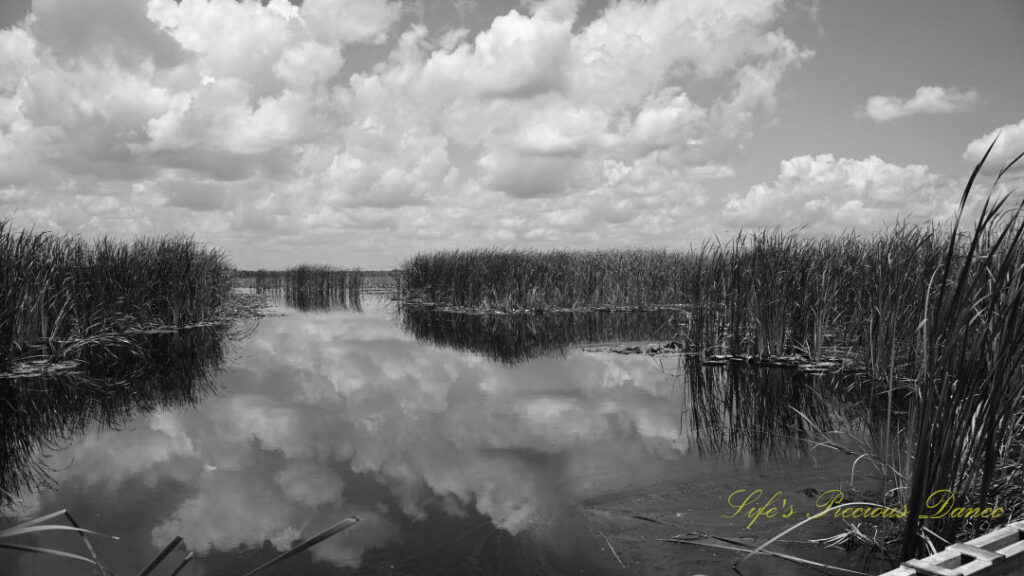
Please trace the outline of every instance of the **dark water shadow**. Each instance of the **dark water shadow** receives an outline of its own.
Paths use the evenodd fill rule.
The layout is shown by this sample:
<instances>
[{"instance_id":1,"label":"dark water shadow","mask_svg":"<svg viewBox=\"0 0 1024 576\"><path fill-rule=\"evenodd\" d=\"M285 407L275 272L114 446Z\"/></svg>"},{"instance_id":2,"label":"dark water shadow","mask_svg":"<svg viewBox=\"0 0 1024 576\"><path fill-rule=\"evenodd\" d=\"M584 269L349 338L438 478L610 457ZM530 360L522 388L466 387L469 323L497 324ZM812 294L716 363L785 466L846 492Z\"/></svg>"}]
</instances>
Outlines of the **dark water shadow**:
<instances>
[{"instance_id":1,"label":"dark water shadow","mask_svg":"<svg viewBox=\"0 0 1024 576\"><path fill-rule=\"evenodd\" d=\"M362 312L361 296L359 291L336 289L314 289L288 288L283 291L283 302L287 306L303 312L327 312L337 310L348 310L356 312Z\"/></svg>"},{"instance_id":2,"label":"dark water shadow","mask_svg":"<svg viewBox=\"0 0 1024 576\"><path fill-rule=\"evenodd\" d=\"M682 313L676 311L600 311L573 313L525 314L500 315L452 313L416 306L402 306L397 309L398 323L418 340L458 351L474 353L508 365L513 365L547 355L564 354L568 349L579 345L628 342L643 340L671 340L677 336Z\"/></svg>"},{"instance_id":3,"label":"dark water shadow","mask_svg":"<svg viewBox=\"0 0 1024 576\"><path fill-rule=\"evenodd\" d=\"M281 305L305 313L324 313L336 311L342 311L363 312L362 291L344 288L318 288L295 286L286 286L279 288L259 288L253 289L253 293L263 296L272 304Z\"/></svg>"},{"instance_id":4,"label":"dark water shadow","mask_svg":"<svg viewBox=\"0 0 1024 576\"><path fill-rule=\"evenodd\" d=\"M708 365L695 356L681 356L678 374L689 393L689 403L684 408L690 424L690 444L702 454L726 454L742 455L757 461L771 461L803 450L818 437L819 431L832 430L844 419L846 400L841 393L842 376L804 373L795 369L757 366L742 362L733 362L723 365Z\"/></svg>"},{"instance_id":5,"label":"dark water shadow","mask_svg":"<svg viewBox=\"0 0 1024 576\"><path fill-rule=\"evenodd\" d=\"M51 485L51 472L41 454L65 447L92 427L121 429L140 416L160 410L190 408L215 391L215 379L224 367L232 344L248 336L256 327L251 323L243 327L226 325L197 327L171 332L121 335L114 346L109 340L92 345L84 344L75 351L76 368L31 375L6 375L0 382L3 387L3 398L0 402L0 510L15 504L19 493L37 491Z\"/></svg>"},{"instance_id":6,"label":"dark water shadow","mask_svg":"<svg viewBox=\"0 0 1024 576\"><path fill-rule=\"evenodd\" d=\"M710 364L700 355L677 352L661 358L661 365L676 363L673 375L686 393L680 407L680 436L689 436L688 441L702 455L730 454L762 462L802 452L819 431L830 430L840 423L842 407L850 402L849 387L841 386L847 377L837 374L813 374L789 368L759 366L743 361ZM684 311L599 311L574 313L501 315L453 313L415 306L402 306L396 311L399 324L416 339L456 351L469 352L511 366L549 355L565 354L570 348L597 344L629 342L659 342L687 340ZM706 349L705 342L692 342L691 349Z\"/></svg>"}]
</instances>

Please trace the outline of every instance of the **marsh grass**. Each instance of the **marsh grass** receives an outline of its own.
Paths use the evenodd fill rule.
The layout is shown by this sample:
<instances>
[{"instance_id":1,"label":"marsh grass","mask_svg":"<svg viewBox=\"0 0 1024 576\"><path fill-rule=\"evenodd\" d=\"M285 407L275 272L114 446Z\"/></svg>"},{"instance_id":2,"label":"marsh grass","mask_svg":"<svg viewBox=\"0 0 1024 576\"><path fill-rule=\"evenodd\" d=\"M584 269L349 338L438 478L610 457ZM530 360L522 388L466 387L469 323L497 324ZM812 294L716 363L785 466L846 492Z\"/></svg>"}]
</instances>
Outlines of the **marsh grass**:
<instances>
[{"instance_id":1,"label":"marsh grass","mask_svg":"<svg viewBox=\"0 0 1024 576\"><path fill-rule=\"evenodd\" d=\"M741 233L729 241L709 241L696 250L673 252L662 250L557 251L491 250L452 251L416 255L400 268L400 296L408 305L441 304L485 311L543 311L553 309L582 311L610 307L684 307L688 315L683 337L700 345L707 354L773 356L798 354L814 360L834 353L837 347L864 352L866 364L879 371L892 367L889 356L900 343L909 341L907 316L920 308L928 291L927 277L944 255L943 235L937 226L899 225L866 238L854 234L817 238L777 229ZM879 319L889 305L899 317Z\"/></svg>"},{"instance_id":2,"label":"marsh grass","mask_svg":"<svg viewBox=\"0 0 1024 576\"><path fill-rule=\"evenodd\" d=\"M689 256L661 250L577 251L560 250L547 252L481 249L420 254L404 262L400 270L400 291L403 298L428 302L444 302L454 306L512 309L532 309L549 307L580 308L589 306L658 303L679 303L684 301L683 282Z\"/></svg>"},{"instance_id":3,"label":"marsh grass","mask_svg":"<svg viewBox=\"0 0 1024 576\"><path fill-rule=\"evenodd\" d=\"M911 556L920 550L920 528L927 528L949 541L990 527L991 521L948 516L922 523L918 515L932 512L928 499L937 490L953 490L962 506L1004 505L1011 513L1024 502L1006 500L1014 494L1009 488L1024 484L1019 450L1024 433L1020 425L1024 411L1024 211L1024 204L1007 206L1008 197L986 199L971 230L961 234L963 212L973 185L989 153L985 154L967 182L944 258L929 278L928 299L917 330L916 372L914 379L915 402L908 427L912 440L906 461L909 469L908 516L904 537L904 557ZM1020 155L999 173L999 178L1020 159Z\"/></svg>"},{"instance_id":4,"label":"marsh grass","mask_svg":"<svg viewBox=\"0 0 1024 576\"><path fill-rule=\"evenodd\" d=\"M702 354L762 357L794 355L813 360L835 355L858 358L860 374L843 382L849 399L859 408L870 437L863 440L867 460L876 464L885 482L886 505L909 509L902 529L903 558L914 556L928 539L937 536L951 541L979 534L999 522L963 517L919 518L929 512L928 496L938 490L953 490L959 505L971 507L1000 506L1019 515L1024 508L1024 391L1024 207L1010 204L1008 197L979 199L973 190L988 154L971 172L953 223L896 224L872 235L845 234L822 238L774 229L741 233L729 241L713 240L689 251L621 250L579 252L481 249L420 254L404 262L399 272L401 297L407 306L442 303L486 312L559 309L582 310L605 306L682 306L687 313L679 336ZM731 415L727 424L708 409L693 417L709 432L728 433L740 423ZM998 173L992 188L1021 159L1020 155ZM721 399L694 398L699 402L718 404Z\"/></svg>"},{"instance_id":5,"label":"marsh grass","mask_svg":"<svg viewBox=\"0 0 1024 576\"><path fill-rule=\"evenodd\" d=\"M28 356L46 356L76 341L154 327L182 327L211 321L219 316L230 301L231 283L234 272L223 252L202 246L186 236L141 239L125 242L104 238L91 243L76 237L24 230L15 231L7 221L0 221L0 333L0 373L19 359Z\"/></svg>"}]
</instances>

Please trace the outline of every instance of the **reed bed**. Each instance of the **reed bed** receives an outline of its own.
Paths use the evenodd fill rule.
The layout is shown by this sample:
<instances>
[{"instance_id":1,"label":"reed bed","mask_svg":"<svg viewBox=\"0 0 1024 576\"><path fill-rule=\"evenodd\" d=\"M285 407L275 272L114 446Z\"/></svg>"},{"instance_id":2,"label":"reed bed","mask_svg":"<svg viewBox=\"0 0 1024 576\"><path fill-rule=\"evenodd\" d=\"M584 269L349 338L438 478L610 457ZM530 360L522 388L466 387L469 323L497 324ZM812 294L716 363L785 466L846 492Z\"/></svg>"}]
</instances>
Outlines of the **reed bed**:
<instances>
[{"instance_id":1,"label":"reed bed","mask_svg":"<svg viewBox=\"0 0 1024 576\"><path fill-rule=\"evenodd\" d=\"M714 241L692 250L541 251L481 249L418 254L400 267L400 295L407 306L445 304L484 312L634 306L682 305L687 314L679 336L700 353L770 357L793 354L815 360L831 356L857 357L864 370L844 384L871 423L870 456L886 478L890 505L907 507L902 529L903 557L912 557L934 536L952 541L992 527L993 520L959 517L928 518L928 497L939 490L953 490L958 505L970 507L1001 506L1010 512L1024 508L1024 395L1024 206L991 197L977 210L967 207L985 158L975 168L962 195L959 215L952 224L899 224L869 236L851 233L823 238L775 229L741 233L729 241ZM1000 172L996 182L1019 160L1020 156Z\"/></svg>"},{"instance_id":2,"label":"reed bed","mask_svg":"<svg viewBox=\"0 0 1024 576\"><path fill-rule=\"evenodd\" d=\"M50 354L55 348L100 335L164 326L182 327L211 321L221 315L229 304L234 271L222 251L201 246L186 236L140 239L125 243L106 238L91 242L74 237L31 231L15 231L7 221L0 221L0 335L0 373L20 358Z\"/></svg>"},{"instance_id":3,"label":"reed bed","mask_svg":"<svg viewBox=\"0 0 1024 576\"><path fill-rule=\"evenodd\" d=\"M481 249L420 254L405 262L400 269L400 291L403 298L429 302L444 302L454 306L512 309L556 307L577 308L592 306L683 302L685 293L682 287L693 256L661 250L577 251L543 251Z\"/></svg>"},{"instance_id":4,"label":"reed bed","mask_svg":"<svg viewBox=\"0 0 1024 576\"><path fill-rule=\"evenodd\" d=\"M944 255L944 235L937 226L900 226L869 237L847 234L836 237L816 238L777 229L741 233L728 242L707 242L698 250L672 252L665 250L615 250L590 252L507 250L470 250L420 254L404 263L400 271L400 297L408 303L438 303L486 311L541 311L553 308L584 310L605 307L637 307L684 306L689 313L684 337L705 347L709 354L760 355L800 354L816 359L838 346L864 348L870 339L876 343L867 350L880 354L884 341L876 318L879 304L887 298L898 298L902 315L917 311L927 293L927 277ZM905 331L888 336L905 340Z\"/></svg>"}]
</instances>

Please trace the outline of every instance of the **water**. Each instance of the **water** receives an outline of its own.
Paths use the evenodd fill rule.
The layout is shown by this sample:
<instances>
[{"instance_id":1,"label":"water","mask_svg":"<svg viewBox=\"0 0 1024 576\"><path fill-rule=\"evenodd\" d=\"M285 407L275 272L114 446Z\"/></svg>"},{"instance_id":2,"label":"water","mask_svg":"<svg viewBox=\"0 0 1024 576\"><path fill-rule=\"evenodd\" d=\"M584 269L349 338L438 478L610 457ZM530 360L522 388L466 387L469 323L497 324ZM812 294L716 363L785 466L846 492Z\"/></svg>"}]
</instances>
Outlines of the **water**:
<instances>
[{"instance_id":1,"label":"water","mask_svg":"<svg viewBox=\"0 0 1024 576\"><path fill-rule=\"evenodd\" d=\"M48 381L50 400L34 403L30 382L20 382L15 403L35 409L4 412L4 491L22 493L17 512L27 517L66 508L82 526L121 540L92 539L101 560L117 574L135 574L175 535L199 556L182 574L241 574L347 516L359 516L361 523L266 574L336 574L339 568L366 574L554 574L663 573L692 563L706 573L731 573L732 557L698 548L654 542L654 538L692 530L749 535L726 501L732 490L778 487L795 494L809 486L828 489L849 470L827 453L808 454L799 442L807 424L790 407L797 407L814 422L828 423L832 404L813 377L733 366L705 367L677 354L625 355L591 347L596 343L670 340L680 320L672 312L539 317L482 317L414 311L400 316L389 302L365 297L361 306L320 304L262 320L256 332L233 343L223 331L197 331L182 337L159 335L140 343L139 366L106 366L90 377L98 381L119 371L131 374L131 383L103 392ZM87 564L32 554L0 553L0 574L94 574ZM85 554L78 537L64 534L39 537L34 543ZM793 573L794 565L755 567L753 573ZM793 523L763 519L757 528L777 531ZM168 560L165 573L184 555L179 549ZM47 476L51 488L29 489Z\"/></svg>"}]
</instances>

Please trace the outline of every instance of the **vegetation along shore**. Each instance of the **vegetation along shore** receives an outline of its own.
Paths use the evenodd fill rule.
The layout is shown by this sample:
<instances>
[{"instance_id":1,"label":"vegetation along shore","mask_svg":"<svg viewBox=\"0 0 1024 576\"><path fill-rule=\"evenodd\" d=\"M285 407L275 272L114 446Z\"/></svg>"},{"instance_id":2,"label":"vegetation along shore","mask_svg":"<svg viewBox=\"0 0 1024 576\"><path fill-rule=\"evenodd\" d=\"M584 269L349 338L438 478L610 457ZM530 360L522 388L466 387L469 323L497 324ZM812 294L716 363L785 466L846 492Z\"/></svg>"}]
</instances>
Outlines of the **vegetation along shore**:
<instances>
[{"instance_id":1,"label":"vegetation along shore","mask_svg":"<svg viewBox=\"0 0 1024 576\"><path fill-rule=\"evenodd\" d=\"M234 270L223 251L201 245L186 236L146 238L125 242L104 238L90 242L80 238L27 230L15 231L9 222L0 221L0 348L0 372L7 372L16 364L31 361L66 362L76 360L85 346L115 346L129 333L183 328L222 322L239 312L239 301L232 297Z\"/></svg>"},{"instance_id":2,"label":"vegetation along shore","mask_svg":"<svg viewBox=\"0 0 1024 576\"><path fill-rule=\"evenodd\" d=\"M888 528L902 532L903 557L913 556L941 537L950 541L991 528L991 519L959 518L920 519L930 493L952 489L965 504L1024 511L1024 468L1020 463L1024 448L1024 226L1021 206L1009 203L1009 197L981 199L973 189L984 164L984 157L968 178L955 219L949 223L897 224L877 233L816 237L776 229L741 233L728 242L709 241L698 249L683 251L642 249L601 251L459 250L420 254L404 262L399 271L399 296L405 305L477 313L576 311L613 307L651 308L678 307L686 312L680 336L696 354L767 357L797 355L810 360L855 356L862 371L840 381L860 398L874 425L857 441L863 455L886 480L882 504L908 510L902 525ZM830 432L821 431L819 440L838 449L851 450ZM996 182L1018 162L1019 156L999 173Z\"/></svg>"},{"instance_id":3,"label":"vegetation along shore","mask_svg":"<svg viewBox=\"0 0 1024 576\"><path fill-rule=\"evenodd\" d=\"M773 229L741 233L728 241L711 241L689 251L642 249L597 251L461 250L420 254L406 261L395 274L373 274L321 265L303 265L280 271L236 271L224 253L183 236L122 241L95 240L15 229L0 220L0 375L10 382L58 368L97 364L143 349L136 336L226 325L259 309L263 296L282 296L287 304L304 311L356 308L364 288L395 287L402 324L427 340L461 350L477 350L510 364L532 358L551 348L599 340L606 331L580 316L564 322L547 314L630 309L612 332L672 340L674 349L703 361L686 365L696 374L724 358L797 358L809 361L851 359L858 369L844 374L807 374L805 380L831 376L829 397L852 398L866 425L834 431L811 398L791 403L793 418L778 421L783 429L795 424L814 433L814 443L859 456L858 462L871 463L883 484L875 504L907 512L881 520L890 550L897 542L905 559L944 539L951 541L980 533L1024 511L1024 290L1024 213L1006 197L977 200L973 188L984 163L982 158L966 184L955 220L945 223L897 224L875 234L816 237ZM1000 518L953 516L927 517L928 495L950 490L965 507L997 507L1010 513ZM479 344L477 334L500 334L506 341L493 350ZM39 480L31 471L10 478L10 483ZM670 311L671 322L647 312Z\"/></svg>"}]
</instances>

